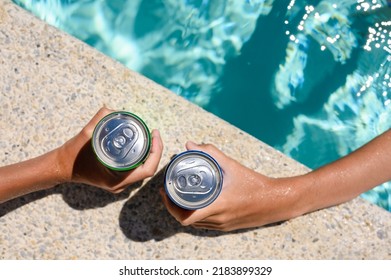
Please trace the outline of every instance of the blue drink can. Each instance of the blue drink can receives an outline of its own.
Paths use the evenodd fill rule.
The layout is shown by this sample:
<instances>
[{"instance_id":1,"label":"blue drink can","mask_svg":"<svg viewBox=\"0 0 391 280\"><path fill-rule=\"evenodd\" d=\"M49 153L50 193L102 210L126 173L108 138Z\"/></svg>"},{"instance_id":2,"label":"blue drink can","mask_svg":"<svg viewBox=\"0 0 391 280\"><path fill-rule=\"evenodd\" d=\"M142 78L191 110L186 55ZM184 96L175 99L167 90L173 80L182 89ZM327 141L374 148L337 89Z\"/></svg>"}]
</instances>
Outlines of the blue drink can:
<instances>
[{"instance_id":1,"label":"blue drink can","mask_svg":"<svg viewBox=\"0 0 391 280\"><path fill-rule=\"evenodd\" d=\"M209 155L203 152L194 150L190 150L177 155L171 160L166 169L165 172L164 184L166 193L173 202L180 207L189 210L193 210L205 207L212 203L219 195L222 189L223 175L221 168L215 159Z\"/></svg>"},{"instance_id":2,"label":"blue drink can","mask_svg":"<svg viewBox=\"0 0 391 280\"><path fill-rule=\"evenodd\" d=\"M134 114L124 111L117 111L109 114L101 119L95 128L92 137L92 144L94 152L101 163L110 169L117 171L125 171L133 169L143 163L149 154L151 146L151 136L147 126L146 125L143 120Z\"/></svg>"}]
</instances>

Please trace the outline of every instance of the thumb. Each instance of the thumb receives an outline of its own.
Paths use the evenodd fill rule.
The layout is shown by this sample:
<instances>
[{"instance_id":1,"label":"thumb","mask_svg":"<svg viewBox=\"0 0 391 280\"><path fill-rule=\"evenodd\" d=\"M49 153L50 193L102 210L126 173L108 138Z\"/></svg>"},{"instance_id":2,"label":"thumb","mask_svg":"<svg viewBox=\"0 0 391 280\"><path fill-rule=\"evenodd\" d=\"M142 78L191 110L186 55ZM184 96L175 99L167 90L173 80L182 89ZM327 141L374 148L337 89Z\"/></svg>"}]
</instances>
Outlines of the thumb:
<instances>
[{"instance_id":1,"label":"thumb","mask_svg":"<svg viewBox=\"0 0 391 280\"><path fill-rule=\"evenodd\" d=\"M212 144L197 144L191 141L187 141L186 146L187 150L196 150L204 152L208 154L214 158L219 164L222 168L224 170L228 169L231 162L233 162L233 159L232 159L226 155L220 150L215 146Z\"/></svg>"},{"instance_id":2,"label":"thumb","mask_svg":"<svg viewBox=\"0 0 391 280\"><path fill-rule=\"evenodd\" d=\"M192 141L190 141L186 142L186 146L185 144L187 150L201 150L201 145L199 145Z\"/></svg>"}]
</instances>

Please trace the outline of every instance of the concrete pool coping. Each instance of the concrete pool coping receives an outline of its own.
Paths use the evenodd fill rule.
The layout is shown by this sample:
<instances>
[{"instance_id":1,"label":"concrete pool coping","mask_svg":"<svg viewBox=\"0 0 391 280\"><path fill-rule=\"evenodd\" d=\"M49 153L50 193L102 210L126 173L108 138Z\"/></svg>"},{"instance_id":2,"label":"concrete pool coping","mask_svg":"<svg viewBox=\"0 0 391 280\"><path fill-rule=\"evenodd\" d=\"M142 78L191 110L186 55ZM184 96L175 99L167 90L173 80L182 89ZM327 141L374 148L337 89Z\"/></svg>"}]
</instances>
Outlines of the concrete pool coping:
<instances>
[{"instance_id":1,"label":"concrete pool coping","mask_svg":"<svg viewBox=\"0 0 391 280\"><path fill-rule=\"evenodd\" d=\"M272 177L289 176L308 172L308 168L282 154L260 141L146 78L128 69L80 41L44 23L8 0L0 0L0 130L1 165L9 164L39 155L60 145L79 131L96 111L104 104L112 108L129 110L142 117L151 128L158 128L162 135L165 147L158 174L151 179L130 187L128 192L118 195L112 195L91 187L71 184L60 185L51 190L33 193L0 205L0 259L391 259L391 224L390 213L359 198L344 204L312 213L277 225L230 233L222 233L182 227L171 217L162 205L158 191L162 183L162 173L171 156L184 150L184 145L187 140L198 142L213 143L227 154L249 167Z\"/></svg>"}]
</instances>

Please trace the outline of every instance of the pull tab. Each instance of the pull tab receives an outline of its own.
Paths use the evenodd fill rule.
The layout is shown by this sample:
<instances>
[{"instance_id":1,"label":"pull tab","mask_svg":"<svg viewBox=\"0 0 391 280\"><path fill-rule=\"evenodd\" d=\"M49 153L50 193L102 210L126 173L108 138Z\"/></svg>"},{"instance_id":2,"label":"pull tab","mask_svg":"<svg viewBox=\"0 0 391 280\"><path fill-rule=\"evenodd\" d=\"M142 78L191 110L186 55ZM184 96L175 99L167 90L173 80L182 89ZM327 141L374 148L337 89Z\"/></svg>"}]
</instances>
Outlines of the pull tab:
<instances>
[{"instance_id":1,"label":"pull tab","mask_svg":"<svg viewBox=\"0 0 391 280\"><path fill-rule=\"evenodd\" d=\"M139 138L139 134L136 127L131 124L126 123L122 123L115 128L109 133L101 140L101 147L104 152L106 156L114 160L122 159L126 157L129 152L133 147Z\"/></svg>"},{"instance_id":2,"label":"pull tab","mask_svg":"<svg viewBox=\"0 0 391 280\"><path fill-rule=\"evenodd\" d=\"M214 176L212 171L208 166L201 165L191 167L182 169L177 172L177 177L175 181L175 189L179 192L183 194L206 194L210 192L213 188L214 184Z\"/></svg>"}]
</instances>

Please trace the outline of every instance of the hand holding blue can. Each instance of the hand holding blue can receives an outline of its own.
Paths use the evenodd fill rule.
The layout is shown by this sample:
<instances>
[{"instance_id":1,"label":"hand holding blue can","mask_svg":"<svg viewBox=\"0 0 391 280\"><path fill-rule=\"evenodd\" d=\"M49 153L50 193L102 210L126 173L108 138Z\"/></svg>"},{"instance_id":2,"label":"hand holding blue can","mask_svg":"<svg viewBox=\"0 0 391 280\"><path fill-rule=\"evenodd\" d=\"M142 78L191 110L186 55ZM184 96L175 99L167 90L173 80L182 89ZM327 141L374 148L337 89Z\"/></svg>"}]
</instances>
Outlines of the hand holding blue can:
<instances>
[{"instance_id":1,"label":"hand holding blue can","mask_svg":"<svg viewBox=\"0 0 391 280\"><path fill-rule=\"evenodd\" d=\"M185 147L189 150L183 154L192 154L194 149L199 153L206 154L213 158L218 164L224 176L224 180L220 179L221 186L219 195L214 197L212 201L208 201L208 205L201 205L204 207L188 207L187 202L183 205L176 200L175 196L181 196L170 190L169 176L166 175L165 189L160 190L163 202L170 214L180 223L184 226L190 226L215 230L226 231L255 227L283 220L292 217L294 208L293 205L295 196L293 190L289 184L285 184L284 180L276 180L248 168L242 164L225 154L212 144L206 144L198 145L192 142L188 142ZM180 176L172 180L177 182L177 186L186 186L191 185L193 180L191 173L185 179ZM169 163L166 173L168 175L171 168ZM204 188L205 193L209 188ZM185 171L186 167L181 170ZM182 191L175 190L180 193Z\"/></svg>"},{"instance_id":2,"label":"hand holding blue can","mask_svg":"<svg viewBox=\"0 0 391 280\"><path fill-rule=\"evenodd\" d=\"M201 209L191 210L185 209L172 201L169 195L162 188L160 191L164 204L171 215L183 225L222 231L228 231L258 227L274 223L278 223L321 209L347 202L362 193L380 184L391 180L391 130L389 129L360 148L342 158L309 172L292 176L276 178L265 175L249 168L228 156L212 144L206 144L198 145L192 142L186 144L186 149L202 151L213 157L219 164L224 173L224 179L221 193L213 202ZM185 186L184 179L177 179L179 185ZM192 182L192 178L188 175L186 182Z\"/></svg>"}]
</instances>

